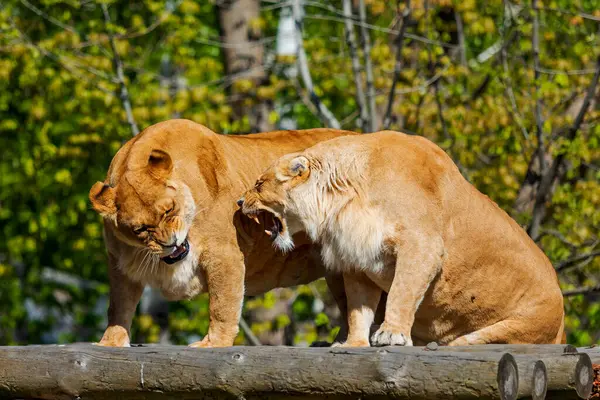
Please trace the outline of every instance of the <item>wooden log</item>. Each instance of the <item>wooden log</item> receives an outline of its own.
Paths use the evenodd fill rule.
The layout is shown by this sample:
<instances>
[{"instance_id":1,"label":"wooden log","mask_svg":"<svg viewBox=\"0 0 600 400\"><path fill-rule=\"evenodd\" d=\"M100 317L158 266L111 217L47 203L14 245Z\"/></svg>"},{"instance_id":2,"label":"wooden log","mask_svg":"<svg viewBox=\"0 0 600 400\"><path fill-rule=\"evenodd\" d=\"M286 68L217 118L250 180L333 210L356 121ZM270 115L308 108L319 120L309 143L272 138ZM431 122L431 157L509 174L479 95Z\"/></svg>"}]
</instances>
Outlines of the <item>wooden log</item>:
<instances>
[{"instance_id":1,"label":"wooden log","mask_svg":"<svg viewBox=\"0 0 600 400\"><path fill-rule=\"evenodd\" d=\"M600 347L594 344L593 346L578 348L580 352L588 354L590 357L592 362L594 377L592 392L592 396L596 396L596 399L600 394Z\"/></svg>"},{"instance_id":2,"label":"wooden log","mask_svg":"<svg viewBox=\"0 0 600 400\"><path fill-rule=\"evenodd\" d=\"M518 392L518 363L512 355L497 352L479 353L414 352L385 348L301 348L279 347L236 347L216 349L195 349L178 346L166 346L119 348L107 348L87 345L0 347L0 398L31 397L46 399L71 399L79 397L87 399L117 398L130 399L199 398L224 399L278 399L292 396L299 398L357 399L382 398L404 399L461 398L516 399Z\"/></svg>"},{"instance_id":3,"label":"wooden log","mask_svg":"<svg viewBox=\"0 0 600 400\"><path fill-rule=\"evenodd\" d=\"M437 351L464 352L472 353L477 352L507 352L513 354L552 354L577 353L578 351L575 346L568 344L541 344L537 345L525 344L491 344L487 345L455 346L438 346ZM426 350L428 346L433 346L432 344L428 344L425 348Z\"/></svg>"},{"instance_id":4,"label":"wooden log","mask_svg":"<svg viewBox=\"0 0 600 400\"><path fill-rule=\"evenodd\" d=\"M568 353L560 355L540 355L540 358L546 366L548 377L548 390L547 399L587 399L591 394L593 383L593 372L591 359L587 353Z\"/></svg>"},{"instance_id":5,"label":"wooden log","mask_svg":"<svg viewBox=\"0 0 600 400\"><path fill-rule=\"evenodd\" d=\"M533 356L543 362L546 368L548 385L546 398L566 399L573 398L588 398L591 392L593 383L593 376L592 361L600 363L600 347L578 348L571 345L498 345L448 346L437 346L433 342L421 349L425 351L444 351L449 348L454 352L467 352L471 353L484 352L497 352L504 351L512 353L518 361L518 354ZM519 396L530 390L523 387L524 379L530 381L529 373L526 377L520 368L519 373ZM583 355L578 355L577 352L588 353ZM414 347L415 351L420 348Z\"/></svg>"},{"instance_id":6,"label":"wooden log","mask_svg":"<svg viewBox=\"0 0 600 400\"><path fill-rule=\"evenodd\" d=\"M534 400L542 400L546 399L548 381L547 370L544 362L538 359L534 356L524 355L516 355L514 356L518 369L518 389L517 398L530 398Z\"/></svg>"},{"instance_id":7,"label":"wooden log","mask_svg":"<svg viewBox=\"0 0 600 400\"><path fill-rule=\"evenodd\" d=\"M504 348L513 355L517 364L518 388L517 398L531 398L535 400L542 400L546 397L547 383L547 373L545 365L539 358L539 354L536 354L536 348L540 354L563 354L564 350L576 352L576 348L572 346L550 345L484 345L462 346L439 346L433 342L423 347L417 347L417 346L405 348L399 347L393 347L389 348L391 352L416 353L428 352L431 354L435 354L439 352L448 353L469 353L473 354L490 353L501 353Z\"/></svg>"},{"instance_id":8,"label":"wooden log","mask_svg":"<svg viewBox=\"0 0 600 400\"><path fill-rule=\"evenodd\" d=\"M600 346L594 345L593 346L585 347L581 347L577 348L578 352L585 353L589 355L591 359L593 364L600 364Z\"/></svg>"}]
</instances>

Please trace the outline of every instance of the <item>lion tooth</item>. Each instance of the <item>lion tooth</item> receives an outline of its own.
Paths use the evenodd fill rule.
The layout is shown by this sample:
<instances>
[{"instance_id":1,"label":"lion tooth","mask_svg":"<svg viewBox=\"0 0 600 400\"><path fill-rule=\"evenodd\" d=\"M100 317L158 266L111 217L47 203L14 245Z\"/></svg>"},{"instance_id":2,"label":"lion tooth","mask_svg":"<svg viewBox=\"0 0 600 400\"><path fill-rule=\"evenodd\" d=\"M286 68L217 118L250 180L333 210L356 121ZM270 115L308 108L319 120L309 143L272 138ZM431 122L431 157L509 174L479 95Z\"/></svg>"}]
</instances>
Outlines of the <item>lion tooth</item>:
<instances>
[{"instance_id":1,"label":"lion tooth","mask_svg":"<svg viewBox=\"0 0 600 400\"><path fill-rule=\"evenodd\" d=\"M268 230L263 231L267 234L267 235L272 236L272 232Z\"/></svg>"},{"instance_id":2,"label":"lion tooth","mask_svg":"<svg viewBox=\"0 0 600 400\"><path fill-rule=\"evenodd\" d=\"M260 224L258 217L255 215L251 217L257 224Z\"/></svg>"}]
</instances>

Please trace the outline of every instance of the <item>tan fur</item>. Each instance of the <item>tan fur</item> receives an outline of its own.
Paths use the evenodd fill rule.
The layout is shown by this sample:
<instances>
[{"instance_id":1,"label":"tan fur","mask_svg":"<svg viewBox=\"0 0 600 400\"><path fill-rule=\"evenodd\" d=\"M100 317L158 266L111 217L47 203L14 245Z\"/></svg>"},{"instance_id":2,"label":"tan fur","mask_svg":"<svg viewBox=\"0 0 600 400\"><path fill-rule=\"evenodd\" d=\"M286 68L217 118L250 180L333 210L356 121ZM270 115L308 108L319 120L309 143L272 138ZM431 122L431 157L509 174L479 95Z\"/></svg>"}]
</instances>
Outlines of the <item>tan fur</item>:
<instances>
[{"instance_id":1,"label":"tan fur","mask_svg":"<svg viewBox=\"0 0 600 400\"><path fill-rule=\"evenodd\" d=\"M387 131L367 135L332 139L301 152L283 156L260 176L259 185L244 194L243 212L251 216L267 212L280 219L283 227L275 243L286 243L285 249L293 248L293 233L304 232L322 248L322 257L328 269L342 271L347 289L349 331L347 346L368 346L369 330L381 291L388 293L384 322L371 338L372 345L407 345L432 341L452 345L496 343L559 343L564 340L563 324L564 320L563 300L554 269L545 255L518 225L494 203L465 180L445 152L425 138Z\"/></svg>"},{"instance_id":2,"label":"tan fur","mask_svg":"<svg viewBox=\"0 0 600 400\"><path fill-rule=\"evenodd\" d=\"M200 342L191 345L197 347L231 346L237 333L243 294L256 295L277 287L287 287L310 282L325 275L325 269L315 248L302 232L295 236L296 249L286 254L276 251L264 231L267 221L263 219L260 226L242 216L236 204L239 193L252 185L255 177L274 160L283 154L304 149L320 141L355 133L346 131L326 129L272 132L252 135L234 136L218 135L201 125L185 120L171 120L151 126L125 144L114 157L105 181L96 183L90 190L90 199L94 208L104 217L105 241L109 256L110 299L108 328L99 344L107 346L128 346L130 342L129 331L133 315L145 285L156 287L170 300L189 299L208 290L210 305L210 322L208 335ZM173 264L167 264L160 259L174 251L170 244L181 245L187 237L191 250L186 258ZM149 227L146 232L134 232L144 226ZM331 284L344 288L332 278Z\"/></svg>"}]
</instances>

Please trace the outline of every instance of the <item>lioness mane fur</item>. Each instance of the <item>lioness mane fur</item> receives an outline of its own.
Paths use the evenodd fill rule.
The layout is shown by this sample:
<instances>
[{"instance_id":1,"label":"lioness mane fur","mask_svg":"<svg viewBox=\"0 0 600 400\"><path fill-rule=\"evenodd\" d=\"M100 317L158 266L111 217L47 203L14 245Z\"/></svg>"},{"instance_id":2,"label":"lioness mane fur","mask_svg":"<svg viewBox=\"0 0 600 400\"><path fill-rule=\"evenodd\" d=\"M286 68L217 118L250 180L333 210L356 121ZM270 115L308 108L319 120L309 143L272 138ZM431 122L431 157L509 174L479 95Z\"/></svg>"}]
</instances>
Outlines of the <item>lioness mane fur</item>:
<instances>
[{"instance_id":1,"label":"lioness mane fur","mask_svg":"<svg viewBox=\"0 0 600 400\"><path fill-rule=\"evenodd\" d=\"M315 193L314 198L307 195L302 196L304 201L295 203L294 209L297 214L303 217L304 228L312 240L321 244L322 248L321 253L325 265L334 271L341 271L344 265L351 265L362 270L369 269L376 271L380 266L380 256L385 234L382 224L376 223L382 218L376 211L362 206L369 200L364 187L366 176L365 172L369 160L364 153L339 154L338 152L331 152L320 158L308 157L311 162L311 173L316 175L300 190ZM303 195L299 189L298 195Z\"/></svg>"}]
</instances>

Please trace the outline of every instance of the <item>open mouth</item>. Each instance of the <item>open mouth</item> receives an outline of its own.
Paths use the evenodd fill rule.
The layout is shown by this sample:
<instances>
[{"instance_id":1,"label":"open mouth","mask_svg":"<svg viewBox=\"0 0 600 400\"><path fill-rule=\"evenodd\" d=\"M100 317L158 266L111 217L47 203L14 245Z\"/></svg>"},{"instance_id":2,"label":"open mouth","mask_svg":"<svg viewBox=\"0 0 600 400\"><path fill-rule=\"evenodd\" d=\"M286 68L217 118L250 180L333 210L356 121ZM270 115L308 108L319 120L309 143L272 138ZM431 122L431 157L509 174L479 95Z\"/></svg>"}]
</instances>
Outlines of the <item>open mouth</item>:
<instances>
[{"instance_id":1,"label":"open mouth","mask_svg":"<svg viewBox=\"0 0 600 400\"><path fill-rule=\"evenodd\" d=\"M161 258L161 260L168 264L172 264L182 260L189 254L189 243L187 237L181 245L175 247L174 251L169 255Z\"/></svg>"},{"instance_id":2,"label":"open mouth","mask_svg":"<svg viewBox=\"0 0 600 400\"><path fill-rule=\"evenodd\" d=\"M251 214L247 214L248 217L252 219L258 224L260 224L260 221L258 217L261 213L265 215L265 219L264 219L266 227L265 233L270 236L272 240L276 239L284 230L284 225L281 219L277 216L270 212L261 210Z\"/></svg>"}]
</instances>

